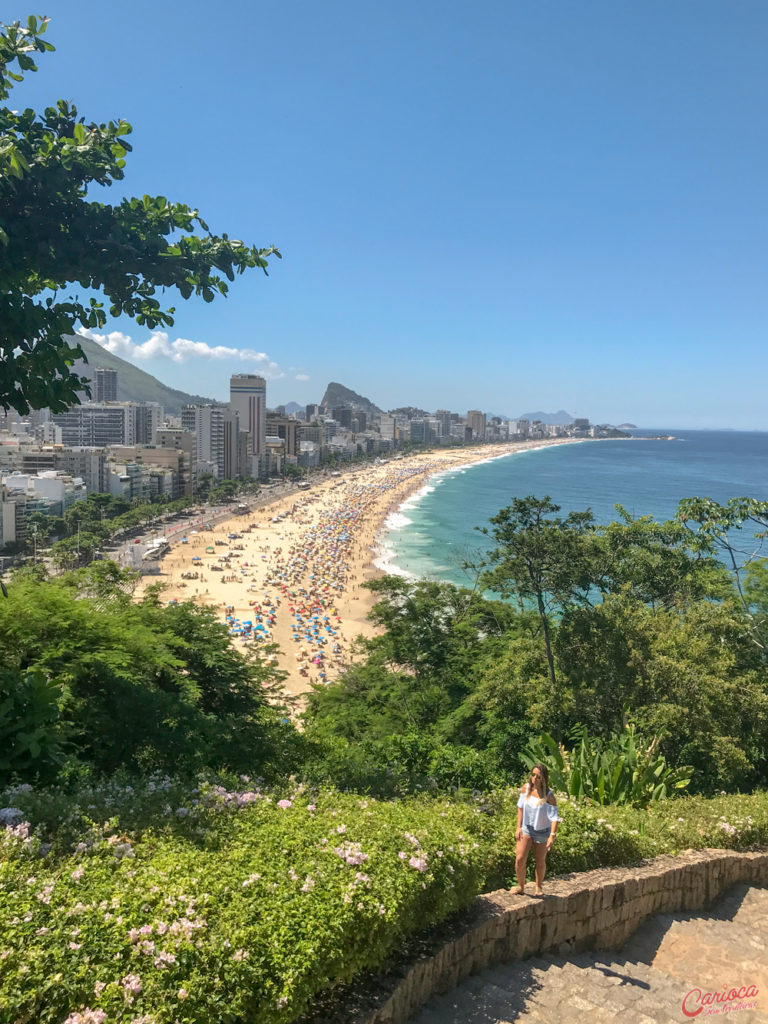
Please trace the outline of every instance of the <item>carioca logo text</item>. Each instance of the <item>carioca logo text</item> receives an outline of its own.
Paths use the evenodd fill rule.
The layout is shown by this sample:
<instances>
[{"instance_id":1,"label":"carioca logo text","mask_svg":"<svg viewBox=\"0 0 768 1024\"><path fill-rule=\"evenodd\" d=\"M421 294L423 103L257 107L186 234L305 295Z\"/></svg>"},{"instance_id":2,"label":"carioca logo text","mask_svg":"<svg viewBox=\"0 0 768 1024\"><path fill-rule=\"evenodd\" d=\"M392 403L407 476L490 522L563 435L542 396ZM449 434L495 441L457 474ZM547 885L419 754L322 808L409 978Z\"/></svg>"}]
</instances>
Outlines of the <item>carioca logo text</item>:
<instances>
[{"instance_id":1,"label":"carioca logo text","mask_svg":"<svg viewBox=\"0 0 768 1024\"><path fill-rule=\"evenodd\" d=\"M685 1015L690 1018L698 1016L706 1006L719 1003L726 1003L738 1000L754 998L758 995L758 989L756 985L743 986L737 989L733 988L729 989L724 985L722 991L707 992L697 988L692 989L683 997L682 1010Z\"/></svg>"}]
</instances>

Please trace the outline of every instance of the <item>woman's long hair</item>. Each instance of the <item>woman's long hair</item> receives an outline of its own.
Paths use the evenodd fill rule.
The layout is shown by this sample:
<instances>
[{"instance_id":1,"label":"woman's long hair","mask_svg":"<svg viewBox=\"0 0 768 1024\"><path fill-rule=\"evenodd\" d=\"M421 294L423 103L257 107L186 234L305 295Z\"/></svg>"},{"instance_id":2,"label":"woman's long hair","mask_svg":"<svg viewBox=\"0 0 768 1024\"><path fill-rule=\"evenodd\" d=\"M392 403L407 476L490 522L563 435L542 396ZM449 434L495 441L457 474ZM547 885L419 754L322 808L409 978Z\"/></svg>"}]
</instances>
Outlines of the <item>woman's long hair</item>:
<instances>
[{"instance_id":1,"label":"woman's long hair","mask_svg":"<svg viewBox=\"0 0 768 1024\"><path fill-rule=\"evenodd\" d=\"M536 787L533 775L533 769L537 768L540 770L543 783L543 794L545 798L549 792L548 770L544 764L537 763L532 766L528 781L529 785L529 793L533 793L536 792Z\"/></svg>"}]
</instances>

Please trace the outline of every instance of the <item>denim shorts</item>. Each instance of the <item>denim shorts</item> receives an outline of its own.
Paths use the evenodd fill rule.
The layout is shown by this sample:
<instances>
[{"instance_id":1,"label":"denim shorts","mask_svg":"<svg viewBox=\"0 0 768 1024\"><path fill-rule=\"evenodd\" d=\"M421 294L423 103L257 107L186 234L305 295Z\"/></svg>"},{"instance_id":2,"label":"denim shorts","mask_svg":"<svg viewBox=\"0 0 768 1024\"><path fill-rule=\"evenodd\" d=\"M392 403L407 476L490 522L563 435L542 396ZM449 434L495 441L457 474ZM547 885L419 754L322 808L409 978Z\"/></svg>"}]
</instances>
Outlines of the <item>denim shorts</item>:
<instances>
[{"instance_id":1,"label":"denim shorts","mask_svg":"<svg viewBox=\"0 0 768 1024\"><path fill-rule=\"evenodd\" d=\"M533 829L523 826L522 829L522 835L532 839L534 843L541 844L546 844L550 837L551 831L551 826L544 829Z\"/></svg>"}]
</instances>

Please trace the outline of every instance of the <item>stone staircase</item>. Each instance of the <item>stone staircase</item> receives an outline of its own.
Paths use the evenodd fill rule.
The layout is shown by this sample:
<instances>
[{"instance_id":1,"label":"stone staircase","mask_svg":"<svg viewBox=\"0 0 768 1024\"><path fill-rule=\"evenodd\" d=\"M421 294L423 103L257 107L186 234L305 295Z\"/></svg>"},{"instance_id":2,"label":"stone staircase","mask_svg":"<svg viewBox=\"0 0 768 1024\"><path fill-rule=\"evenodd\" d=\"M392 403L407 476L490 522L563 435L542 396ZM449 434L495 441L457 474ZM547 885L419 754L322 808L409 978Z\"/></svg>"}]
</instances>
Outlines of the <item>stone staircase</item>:
<instances>
[{"instance_id":1,"label":"stone staircase","mask_svg":"<svg viewBox=\"0 0 768 1024\"><path fill-rule=\"evenodd\" d=\"M457 988L428 1002L410 1021L414 1024L549 1024L584 1020L590 1024L678 1024L711 1016L728 1017L740 1024L768 1024L768 888L738 883L709 911L659 914L645 921L617 951L597 951L564 955L545 954L487 969L463 981ZM687 1016L682 1006L685 995L695 989L721 995L754 985L758 995L703 1005L694 992L686 1000ZM738 1009L745 1003L757 1004L755 1009Z\"/></svg>"}]
</instances>

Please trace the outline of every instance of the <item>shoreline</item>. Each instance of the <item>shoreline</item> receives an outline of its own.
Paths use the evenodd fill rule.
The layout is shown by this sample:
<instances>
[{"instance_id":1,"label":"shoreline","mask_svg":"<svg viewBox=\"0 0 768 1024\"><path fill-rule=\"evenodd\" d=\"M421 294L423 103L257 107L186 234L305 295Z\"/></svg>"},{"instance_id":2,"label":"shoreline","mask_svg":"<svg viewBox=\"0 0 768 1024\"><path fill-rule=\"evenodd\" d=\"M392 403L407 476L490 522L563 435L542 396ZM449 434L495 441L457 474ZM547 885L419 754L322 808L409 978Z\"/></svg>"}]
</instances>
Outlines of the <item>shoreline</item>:
<instances>
[{"instance_id":1,"label":"shoreline","mask_svg":"<svg viewBox=\"0 0 768 1024\"><path fill-rule=\"evenodd\" d=\"M400 505L383 520L375 539L373 564L379 571L379 575L396 575L406 579L417 580L421 577L398 566L392 560L396 554L392 549L387 549L386 539L390 532L400 529L410 524L411 520L404 516L405 522L398 524L389 524L390 519L403 513L403 509L415 508L426 495L434 490L434 486L430 486L432 481L447 474L465 470L472 467L489 463L531 451L563 445L577 444L602 439L584 438L569 439L559 438L551 441L542 440L528 443L524 442L510 442L515 448L484 458L480 458L436 471L429 476L422 486L408 495Z\"/></svg>"},{"instance_id":2,"label":"shoreline","mask_svg":"<svg viewBox=\"0 0 768 1024\"><path fill-rule=\"evenodd\" d=\"M307 692L314 683L332 682L352 664L355 638L375 636L376 630L366 617L377 598L361 584L386 573L376 562L389 518L439 474L554 445L581 443L584 439L552 439L419 454L364 467L314 484L311 489L280 496L246 515L232 515L210 531L189 531L188 542L175 545L160 563L161 574L143 576L136 590L137 598L154 582L164 583L164 601L192 601L215 612L218 619L229 625L233 645L270 649L266 656L286 674L282 686L295 697Z\"/></svg>"}]
</instances>

